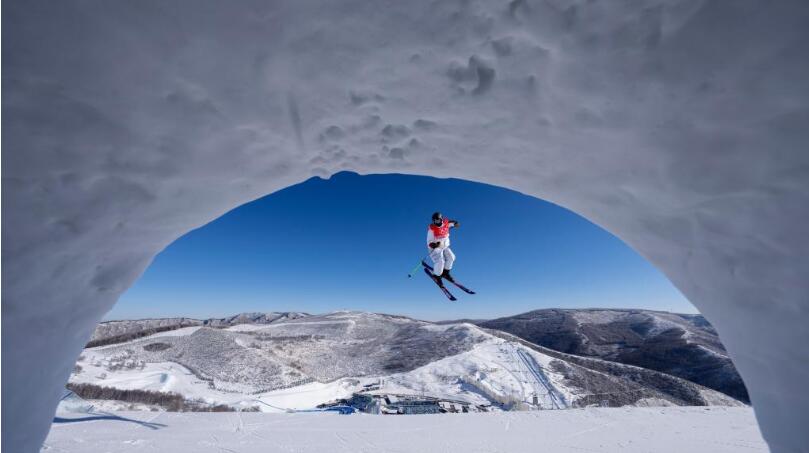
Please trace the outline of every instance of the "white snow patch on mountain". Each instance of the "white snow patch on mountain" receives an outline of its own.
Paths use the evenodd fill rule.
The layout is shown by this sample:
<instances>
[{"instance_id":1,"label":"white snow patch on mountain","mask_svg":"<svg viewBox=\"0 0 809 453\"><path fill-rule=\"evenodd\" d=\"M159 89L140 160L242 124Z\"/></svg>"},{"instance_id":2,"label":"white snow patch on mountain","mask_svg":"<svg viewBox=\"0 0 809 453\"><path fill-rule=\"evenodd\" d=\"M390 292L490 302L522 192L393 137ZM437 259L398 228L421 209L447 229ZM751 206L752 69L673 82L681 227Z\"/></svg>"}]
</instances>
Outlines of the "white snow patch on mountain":
<instances>
[{"instance_id":1,"label":"white snow patch on mountain","mask_svg":"<svg viewBox=\"0 0 809 453\"><path fill-rule=\"evenodd\" d=\"M152 339L162 337L174 337L190 335L198 330L203 326L194 326L190 327L186 327L164 332L156 333L143 338Z\"/></svg>"},{"instance_id":2,"label":"white snow patch on mountain","mask_svg":"<svg viewBox=\"0 0 809 453\"><path fill-rule=\"evenodd\" d=\"M587 310L581 310L576 312L571 316L579 323L603 324L613 322L626 314L618 311L604 310L595 310L591 311Z\"/></svg>"}]
</instances>

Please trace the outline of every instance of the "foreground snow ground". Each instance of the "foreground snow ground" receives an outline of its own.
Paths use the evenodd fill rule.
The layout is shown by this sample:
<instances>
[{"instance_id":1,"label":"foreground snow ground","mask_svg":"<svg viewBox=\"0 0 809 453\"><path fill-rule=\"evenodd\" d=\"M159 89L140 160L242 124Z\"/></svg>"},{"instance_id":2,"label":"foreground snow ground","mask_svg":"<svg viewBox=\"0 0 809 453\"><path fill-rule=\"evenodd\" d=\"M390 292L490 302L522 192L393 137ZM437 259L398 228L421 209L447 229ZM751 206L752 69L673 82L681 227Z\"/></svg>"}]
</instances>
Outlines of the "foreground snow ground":
<instances>
[{"instance_id":1,"label":"foreground snow ground","mask_svg":"<svg viewBox=\"0 0 809 453\"><path fill-rule=\"evenodd\" d=\"M194 452L415 452L534 452L538 451L567 452L595 451L602 452L767 452L767 447L761 436L751 408L709 407L666 407L662 408L591 408L570 410L405 416L341 415L308 413L286 414L244 413L212 413L124 412L77 416L72 419L58 419L53 425L42 452Z\"/></svg>"}]
</instances>

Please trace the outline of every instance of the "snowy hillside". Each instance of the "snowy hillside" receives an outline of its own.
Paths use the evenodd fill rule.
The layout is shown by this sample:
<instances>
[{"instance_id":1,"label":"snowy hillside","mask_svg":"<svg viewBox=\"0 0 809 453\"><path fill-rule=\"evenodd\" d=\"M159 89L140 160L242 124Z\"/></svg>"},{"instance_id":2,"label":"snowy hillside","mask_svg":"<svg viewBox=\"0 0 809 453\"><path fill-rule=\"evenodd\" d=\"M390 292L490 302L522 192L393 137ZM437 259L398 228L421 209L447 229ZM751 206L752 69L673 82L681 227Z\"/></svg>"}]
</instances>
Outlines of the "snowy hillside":
<instances>
[{"instance_id":1,"label":"snowy hillside","mask_svg":"<svg viewBox=\"0 0 809 453\"><path fill-rule=\"evenodd\" d=\"M291 312L270 312L268 313L245 313L223 318L194 319L190 318L165 318L130 320L110 321L102 322L96 327L88 346L97 346L122 342L160 332L165 332L185 327L204 325L214 327L224 327L247 323L254 324L269 324L280 320L293 319L309 316L305 313Z\"/></svg>"},{"instance_id":2,"label":"snowy hillside","mask_svg":"<svg viewBox=\"0 0 809 453\"><path fill-rule=\"evenodd\" d=\"M648 310L586 309L543 309L487 321L477 321L477 325L510 333L533 343L566 353L600 358L659 371L686 379L719 391L746 402L748 398L747 390L713 327L700 315L679 314Z\"/></svg>"},{"instance_id":3,"label":"snowy hillside","mask_svg":"<svg viewBox=\"0 0 809 453\"><path fill-rule=\"evenodd\" d=\"M157 319L150 319L109 321L100 323L96 328L91 338L91 342L101 340L109 339L115 337L121 337L146 331L166 329L167 330L195 325L201 325L202 321L189 318L161 318Z\"/></svg>"},{"instance_id":4,"label":"snowy hillside","mask_svg":"<svg viewBox=\"0 0 809 453\"><path fill-rule=\"evenodd\" d=\"M495 335L471 324L436 324L398 316L353 312L340 312L325 315L289 318L268 324L240 324L225 328L193 326L160 333L118 344L85 349L70 380L71 384L86 384L123 389L179 393L188 399L245 408L257 406L264 411L307 409L358 393L374 394L419 395L462 401L495 409L557 409L595 405L739 405L735 400L692 383L648 370L589 359L583 362L553 351L521 343L518 339ZM123 408L117 403L99 403L115 409Z\"/></svg>"}]
</instances>

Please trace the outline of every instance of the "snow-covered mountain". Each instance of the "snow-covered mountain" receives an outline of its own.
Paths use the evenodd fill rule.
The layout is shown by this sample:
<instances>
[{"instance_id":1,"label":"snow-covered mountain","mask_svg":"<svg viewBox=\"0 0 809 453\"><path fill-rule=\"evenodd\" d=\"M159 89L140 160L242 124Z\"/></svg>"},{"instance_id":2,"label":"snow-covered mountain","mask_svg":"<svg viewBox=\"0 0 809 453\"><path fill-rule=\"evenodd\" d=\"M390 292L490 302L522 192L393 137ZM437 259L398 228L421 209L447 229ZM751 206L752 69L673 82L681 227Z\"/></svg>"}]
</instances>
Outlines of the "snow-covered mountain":
<instances>
[{"instance_id":1,"label":"snow-covered mountain","mask_svg":"<svg viewBox=\"0 0 809 453\"><path fill-rule=\"evenodd\" d=\"M558 351L581 356L597 357L606 360L633 365L674 375L719 391L745 402L749 401L746 388L713 327L700 315L672 313L646 310L588 309L544 309L492 320L475 322L479 326L508 332L533 343Z\"/></svg>"},{"instance_id":2,"label":"snow-covered mountain","mask_svg":"<svg viewBox=\"0 0 809 453\"><path fill-rule=\"evenodd\" d=\"M313 316L286 316L267 323L247 323L215 328L200 324L158 333L120 343L90 348L84 350L70 381L74 384L84 383L116 388L180 393L186 398L236 406L259 406L264 411L304 409L362 392L404 395L422 395L502 409L535 407L549 409L599 405L616 406L681 405L740 405L737 401L713 390L662 373L596 359L576 357L534 345L505 333L488 330L468 323L438 324L397 316L356 312L342 312ZM252 319L247 316L232 319Z\"/></svg>"}]
</instances>

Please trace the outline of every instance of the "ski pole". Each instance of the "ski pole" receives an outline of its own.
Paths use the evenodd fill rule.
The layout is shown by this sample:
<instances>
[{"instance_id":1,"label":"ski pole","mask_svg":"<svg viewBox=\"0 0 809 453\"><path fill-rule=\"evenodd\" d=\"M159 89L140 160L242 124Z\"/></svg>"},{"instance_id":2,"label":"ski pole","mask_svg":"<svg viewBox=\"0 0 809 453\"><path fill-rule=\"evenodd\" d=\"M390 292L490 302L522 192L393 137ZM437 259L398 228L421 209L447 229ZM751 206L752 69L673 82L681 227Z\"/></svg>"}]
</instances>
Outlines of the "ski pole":
<instances>
[{"instance_id":1,"label":"ski pole","mask_svg":"<svg viewBox=\"0 0 809 453\"><path fill-rule=\"evenodd\" d=\"M411 271L408 275L408 278L411 278L412 276L421 265L422 267L422 262L430 255L425 255L419 262Z\"/></svg>"}]
</instances>

